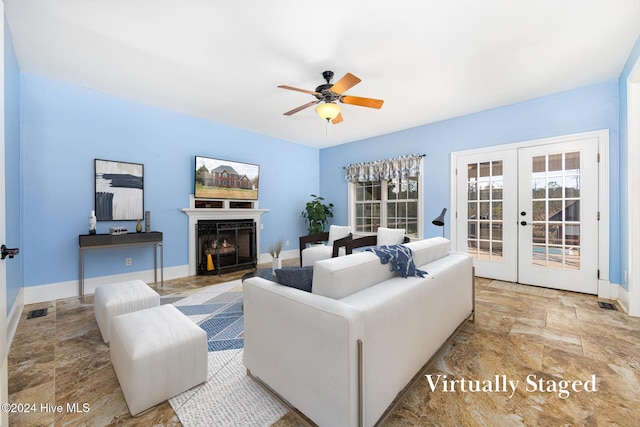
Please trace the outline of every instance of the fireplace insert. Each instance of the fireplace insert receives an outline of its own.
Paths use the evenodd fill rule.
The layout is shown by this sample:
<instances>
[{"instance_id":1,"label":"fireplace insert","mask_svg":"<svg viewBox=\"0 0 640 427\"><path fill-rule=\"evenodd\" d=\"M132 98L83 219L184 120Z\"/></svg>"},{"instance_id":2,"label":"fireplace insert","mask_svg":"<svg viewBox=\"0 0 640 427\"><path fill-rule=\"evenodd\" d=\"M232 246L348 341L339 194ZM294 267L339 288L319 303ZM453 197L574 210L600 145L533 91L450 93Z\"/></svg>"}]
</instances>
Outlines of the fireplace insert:
<instances>
[{"instance_id":1,"label":"fireplace insert","mask_svg":"<svg viewBox=\"0 0 640 427\"><path fill-rule=\"evenodd\" d=\"M224 272L255 268L257 263L256 232L256 223L252 220L199 220L196 225L197 229L196 249L197 257L196 263L198 275L220 274Z\"/></svg>"}]
</instances>

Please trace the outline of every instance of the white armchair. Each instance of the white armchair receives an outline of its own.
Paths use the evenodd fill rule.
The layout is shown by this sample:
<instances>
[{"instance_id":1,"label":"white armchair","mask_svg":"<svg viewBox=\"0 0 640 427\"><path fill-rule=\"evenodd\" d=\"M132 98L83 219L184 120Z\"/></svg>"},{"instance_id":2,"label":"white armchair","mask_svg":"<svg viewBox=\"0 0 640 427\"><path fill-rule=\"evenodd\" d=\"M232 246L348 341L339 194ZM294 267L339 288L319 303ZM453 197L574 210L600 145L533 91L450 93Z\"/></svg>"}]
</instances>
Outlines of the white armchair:
<instances>
[{"instance_id":1,"label":"white armchair","mask_svg":"<svg viewBox=\"0 0 640 427\"><path fill-rule=\"evenodd\" d=\"M312 266L317 261L347 254L345 246L352 238L351 230L349 226L343 226L331 225L329 231L306 236L301 236L299 245L300 253L301 266ZM307 244L312 244L315 243L321 243L323 244L313 245L307 248Z\"/></svg>"}]
</instances>

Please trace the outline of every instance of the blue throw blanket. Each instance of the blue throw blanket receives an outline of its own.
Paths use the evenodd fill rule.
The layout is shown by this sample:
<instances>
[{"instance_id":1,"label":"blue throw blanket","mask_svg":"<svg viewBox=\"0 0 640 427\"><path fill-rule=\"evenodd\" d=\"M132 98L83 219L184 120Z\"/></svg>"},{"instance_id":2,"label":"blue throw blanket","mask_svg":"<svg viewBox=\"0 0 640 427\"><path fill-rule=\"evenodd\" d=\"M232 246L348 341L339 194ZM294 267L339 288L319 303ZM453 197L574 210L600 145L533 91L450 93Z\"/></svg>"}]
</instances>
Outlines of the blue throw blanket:
<instances>
[{"instance_id":1,"label":"blue throw blanket","mask_svg":"<svg viewBox=\"0 0 640 427\"><path fill-rule=\"evenodd\" d=\"M403 278L418 276L423 277L428 272L417 269L416 268L412 258L412 252L410 248L400 244L395 245L389 245L372 247L365 250L372 252L377 255L380 259L381 264L391 263L391 272L400 272Z\"/></svg>"}]
</instances>

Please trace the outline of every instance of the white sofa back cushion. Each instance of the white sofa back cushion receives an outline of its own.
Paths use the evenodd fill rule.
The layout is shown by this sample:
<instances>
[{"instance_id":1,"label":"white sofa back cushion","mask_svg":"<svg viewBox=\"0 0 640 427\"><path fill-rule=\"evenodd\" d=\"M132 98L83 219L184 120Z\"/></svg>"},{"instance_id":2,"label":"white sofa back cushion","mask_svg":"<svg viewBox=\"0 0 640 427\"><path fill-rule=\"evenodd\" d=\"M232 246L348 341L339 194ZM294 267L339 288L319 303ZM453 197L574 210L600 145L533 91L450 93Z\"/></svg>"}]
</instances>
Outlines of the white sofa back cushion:
<instances>
[{"instance_id":1,"label":"white sofa back cushion","mask_svg":"<svg viewBox=\"0 0 640 427\"><path fill-rule=\"evenodd\" d=\"M361 252L345 256L318 261L314 265L312 293L335 299L339 299L392 277L396 274L391 272L389 265L382 265L378 256L371 252Z\"/></svg>"},{"instance_id":2,"label":"white sofa back cushion","mask_svg":"<svg viewBox=\"0 0 640 427\"><path fill-rule=\"evenodd\" d=\"M327 243L328 246L333 246L334 241L348 236L351 231L350 226L343 226L331 225L329 231L329 235Z\"/></svg>"},{"instance_id":3,"label":"white sofa back cushion","mask_svg":"<svg viewBox=\"0 0 640 427\"><path fill-rule=\"evenodd\" d=\"M391 272L389 264L381 264L378 256L368 251L341 257L317 261L314 266L312 293L336 299L340 299L376 284L394 277L395 273ZM450 241L444 238L435 238L412 242L405 245L412 250L415 267L421 266L448 255L450 247Z\"/></svg>"},{"instance_id":4,"label":"white sofa back cushion","mask_svg":"<svg viewBox=\"0 0 640 427\"><path fill-rule=\"evenodd\" d=\"M377 246L389 245L402 244L404 241L405 229L394 229L382 227L379 227L377 231Z\"/></svg>"},{"instance_id":5,"label":"white sofa back cushion","mask_svg":"<svg viewBox=\"0 0 640 427\"><path fill-rule=\"evenodd\" d=\"M451 243L448 239L441 237L432 238L411 242L404 245L408 247L412 250L414 263L416 267L422 266L448 255L450 251Z\"/></svg>"}]
</instances>

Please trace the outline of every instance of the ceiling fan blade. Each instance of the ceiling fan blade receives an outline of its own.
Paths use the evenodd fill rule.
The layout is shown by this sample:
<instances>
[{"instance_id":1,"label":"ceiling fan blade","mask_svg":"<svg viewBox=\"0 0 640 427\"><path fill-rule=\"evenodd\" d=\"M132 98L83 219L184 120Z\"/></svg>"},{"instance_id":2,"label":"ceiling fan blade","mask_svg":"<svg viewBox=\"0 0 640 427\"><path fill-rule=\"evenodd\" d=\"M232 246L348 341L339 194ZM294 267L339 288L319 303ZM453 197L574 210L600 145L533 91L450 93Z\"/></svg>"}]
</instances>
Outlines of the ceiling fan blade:
<instances>
[{"instance_id":1,"label":"ceiling fan blade","mask_svg":"<svg viewBox=\"0 0 640 427\"><path fill-rule=\"evenodd\" d=\"M339 100L343 103L348 104L367 107L372 108L380 109L385 101L377 99L367 98L352 96L341 96Z\"/></svg>"},{"instance_id":2,"label":"ceiling fan blade","mask_svg":"<svg viewBox=\"0 0 640 427\"><path fill-rule=\"evenodd\" d=\"M361 79L350 73L347 73L331 87L331 91L337 94L341 94L343 93L360 82L361 82Z\"/></svg>"},{"instance_id":3,"label":"ceiling fan blade","mask_svg":"<svg viewBox=\"0 0 640 427\"><path fill-rule=\"evenodd\" d=\"M343 117L341 113L340 113L332 120L332 124L338 124L342 122L343 121Z\"/></svg>"},{"instance_id":4,"label":"ceiling fan blade","mask_svg":"<svg viewBox=\"0 0 640 427\"><path fill-rule=\"evenodd\" d=\"M304 109L316 104L320 102L320 100L315 100L303 105L296 108L287 112L283 113L283 115L289 116L294 114Z\"/></svg>"},{"instance_id":5,"label":"ceiling fan blade","mask_svg":"<svg viewBox=\"0 0 640 427\"><path fill-rule=\"evenodd\" d=\"M278 88L281 88L296 91L313 95L316 95L320 93L314 91L298 88L286 85L279 85Z\"/></svg>"}]
</instances>

